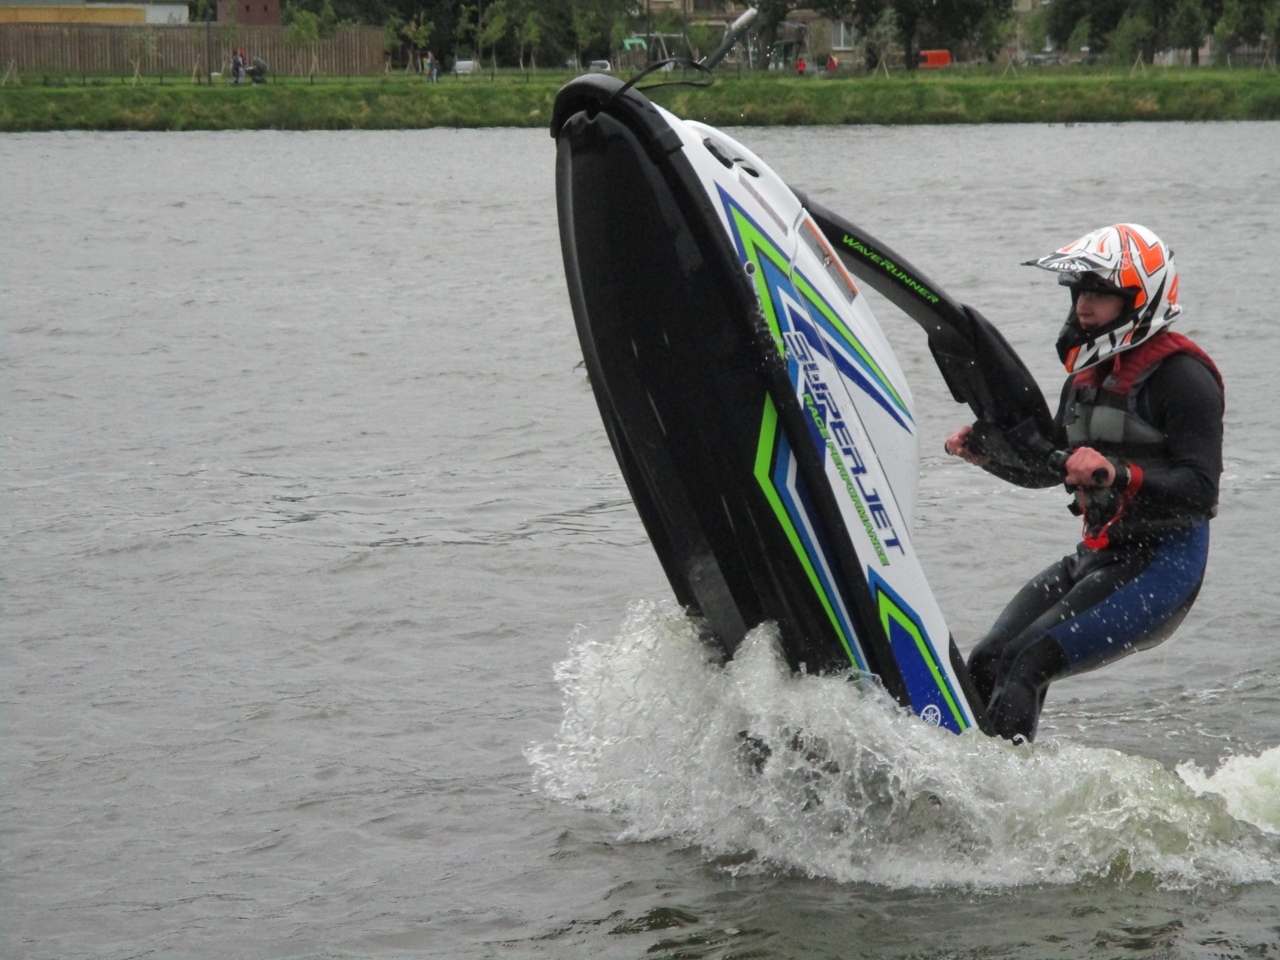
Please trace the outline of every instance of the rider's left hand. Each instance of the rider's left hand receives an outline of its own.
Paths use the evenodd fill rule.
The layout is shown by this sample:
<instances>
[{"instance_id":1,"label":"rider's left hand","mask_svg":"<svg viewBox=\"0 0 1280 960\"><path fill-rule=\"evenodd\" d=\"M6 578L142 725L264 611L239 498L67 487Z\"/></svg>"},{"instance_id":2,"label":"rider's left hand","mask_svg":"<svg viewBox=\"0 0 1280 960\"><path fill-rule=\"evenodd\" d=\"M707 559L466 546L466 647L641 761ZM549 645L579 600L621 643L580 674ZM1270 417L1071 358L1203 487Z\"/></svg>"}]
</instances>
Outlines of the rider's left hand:
<instances>
[{"instance_id":1,"label":"rider's left hand","mask_svg":"<svg viewBox=\"0 0 1280 960\"><path fill-rule=\"evenodd\" d=\"M1095 486L1110 487L1115 481L1115 467L1108 459L1090 447L1081 447L1072 451L1065 464L1066 474L1065 481L1068 486Z\"/></svg>"}]
</instances>

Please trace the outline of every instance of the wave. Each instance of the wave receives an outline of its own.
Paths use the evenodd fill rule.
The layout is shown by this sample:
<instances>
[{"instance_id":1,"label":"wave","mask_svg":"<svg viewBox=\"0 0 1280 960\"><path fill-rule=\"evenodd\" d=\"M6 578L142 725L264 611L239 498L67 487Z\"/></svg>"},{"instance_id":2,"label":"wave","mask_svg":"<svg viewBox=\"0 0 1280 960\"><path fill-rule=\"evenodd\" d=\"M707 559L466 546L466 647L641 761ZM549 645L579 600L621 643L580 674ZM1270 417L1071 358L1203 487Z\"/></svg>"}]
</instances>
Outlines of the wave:
<instances>
[{"instance_id":1,"label":"wave","mask_svg":"<svg viewBox=\"0 0 1280 960\"><path fill-rule=\"evenodd\" d=\"M1280 746L1256 758L1233 757L1212 774L1185 763L1172 772L1155 760L1058 740L1018 746L974 732L959 736L920 723L873 684L856 677L792 674L781 657L775 629L768 623L751 632L733 660L724 664L693 622L672 604L634 603L615 638L593 640L580 629L555 674L564 694L564 716L556 738L526 750L538 788L556 799L614 815L624 823L623 840L668 840L699 846L714 863L731 872L788 871L845 882L869 882L895 888L986 888L1147 878L1165 887L1280 881Z\"/></svg>"}]
</instances>

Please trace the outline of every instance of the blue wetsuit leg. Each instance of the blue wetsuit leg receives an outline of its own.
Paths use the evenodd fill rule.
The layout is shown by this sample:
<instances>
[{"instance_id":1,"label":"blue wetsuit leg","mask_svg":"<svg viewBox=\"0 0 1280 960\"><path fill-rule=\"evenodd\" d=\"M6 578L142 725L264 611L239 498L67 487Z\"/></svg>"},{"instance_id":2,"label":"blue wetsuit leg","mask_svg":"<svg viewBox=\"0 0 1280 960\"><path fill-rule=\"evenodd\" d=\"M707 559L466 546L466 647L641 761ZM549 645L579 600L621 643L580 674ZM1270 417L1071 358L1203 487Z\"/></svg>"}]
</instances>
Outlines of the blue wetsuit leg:
<instances>
[{"instance_id":1,"label":"blue wetsuit leg","mask_svg":"<svg viewBox=\"0 0 1280 960\"><path fill-rule=\"evenodd\" d=\"M1207 560L1209 538L1207 522L1192 529L1175 531L1140 543L1122 544L1095 551L1081 545L1075 554L1053 564L1021 589L970 655L969 668L976 687L985 702L996 734L1033 739L1045 695L1051 681L1086 672L1163 641L1180 625L1198 594Z\"/></svg>"}]
</instances>

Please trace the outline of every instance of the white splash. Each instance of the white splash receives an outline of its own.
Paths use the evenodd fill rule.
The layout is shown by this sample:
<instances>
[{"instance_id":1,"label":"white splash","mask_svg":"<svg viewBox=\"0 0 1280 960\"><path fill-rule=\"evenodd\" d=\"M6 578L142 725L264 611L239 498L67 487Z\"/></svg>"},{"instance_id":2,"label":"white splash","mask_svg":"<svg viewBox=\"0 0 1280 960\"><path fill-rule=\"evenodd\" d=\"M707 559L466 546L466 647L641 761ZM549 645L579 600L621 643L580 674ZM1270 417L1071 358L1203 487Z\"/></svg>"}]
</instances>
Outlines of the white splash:
<instances>
[{"instance_id":1,"label":"white splash","mask_svg":"<svg viewBox=\"0 0 1280 960\"><path fill-rule=\"evenodd\" d=\"M1217 771L1209 774L1190 762L1179 765L1177 772L1196 793L1219 796L1232 816L1273 834L1280 834L1280 747L1274 747L1257 756L1237 756L1228 758Z\"/></svg>"},{"instance_id":2,"label":"white splash","mask_svg":"<svg viewBox=\"0 0 1280 960\"><path fill-rule=\"evenodd\" d=\"M787 669L769 625L753 631L726 666L698 637L697 628L674 607L641 602L632 608L618 636L605 642L575 635L568 658L555 671L566 702L564 719L555 741L528 749L537 784L551 796L615 814L627 824L624 840L669 838L696 844L728 869L746 871L783 868L842 881L866 881L897 887L973 886L987 888L1147 875L1170 887L1216 882L1280 881L1280 854L1273 839L1241 820L1273 831L1280 820L1280 750L1265 754L1265 772L1229 764L1199 785L1188 771L1170 772L1155 761L1102 749L1056 744L1017 747L973 732L959 737L917 721L874 687L839 677L795 676Z\"/></svg>"}]
</instances>

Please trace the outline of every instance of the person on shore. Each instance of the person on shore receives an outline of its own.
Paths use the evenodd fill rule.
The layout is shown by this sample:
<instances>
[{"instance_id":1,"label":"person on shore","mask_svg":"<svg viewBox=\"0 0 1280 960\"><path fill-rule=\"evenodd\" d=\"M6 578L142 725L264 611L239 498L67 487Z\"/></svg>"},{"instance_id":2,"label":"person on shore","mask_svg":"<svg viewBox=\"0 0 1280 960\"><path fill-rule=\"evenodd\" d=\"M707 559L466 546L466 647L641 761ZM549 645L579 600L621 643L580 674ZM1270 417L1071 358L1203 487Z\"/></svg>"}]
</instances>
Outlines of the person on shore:
<instances>
[{"instance_id":1,"label":"person on shore","mask_svg":"<svg viewBox=\"0 0 1280 960\"><path fill-rule=\"evenodd\" d=\"M1055 680L1084 673L1164 641L1179 626L1197 597L1207 562L1210 520L1216 513L1222 458L1224 395L1221 374L1203 349L1168 326L1179 316L1177 271L1171 252L1153 232L1136 224L1115 224L1095 231L1054 253L1026 264L1058 272L1073 301L1056 346L1068 374L1054 423L1054 445L1069 452L1064 465L1045 464L1042 469L1004 466L986 455L972 425L963 426L945 441L946 451L1022 487L1047 487L1064 481L1077 497L1072 510L1083 517L1083 539L1074 552L1046 569L1021 588L969 656L968 668L996 733L1007 739L1033 741L1048 686Z\"/></svg>"},{"instance_id":2,"label":"person on shore","mask_svg":"<svg viewBox=\"0 0 1280 960\"><path fill-rule=\"evenodd\" d=\"M805 75L807 66L806 62L803 56L802 56L797 59L797 75L801 77Z\"/></svg>"},{"instance_id":3,"label":"person on shore","mask_svg":"<svg viewBox=\"0 0 1280 960\"><path fill-rule=\"evenodd\" d=\"M245 74L245 55L243 49L238 49L233 53L232 60L232 85L239 84L243 81Z\"/></svg>"}]
</instances>

